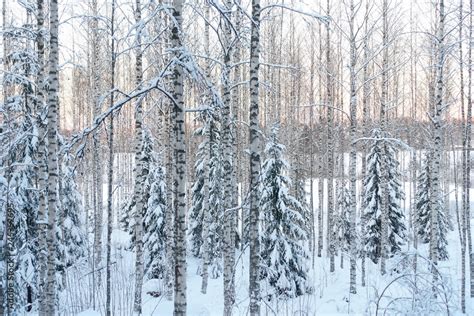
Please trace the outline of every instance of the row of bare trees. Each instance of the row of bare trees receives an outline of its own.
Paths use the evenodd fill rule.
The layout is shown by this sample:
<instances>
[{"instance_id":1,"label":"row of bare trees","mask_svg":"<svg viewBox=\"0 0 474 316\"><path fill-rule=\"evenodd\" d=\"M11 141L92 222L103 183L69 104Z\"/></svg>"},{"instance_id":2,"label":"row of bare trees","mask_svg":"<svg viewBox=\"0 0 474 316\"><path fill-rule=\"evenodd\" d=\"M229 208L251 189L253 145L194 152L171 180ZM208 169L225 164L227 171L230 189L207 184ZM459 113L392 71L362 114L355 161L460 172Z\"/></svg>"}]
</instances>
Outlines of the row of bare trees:
<instances>
[{"instance_id":1,"label":"row of bare trees","mask_svg":"<svg viewBox=\"0 0 474 316\"><path fill-rule=\"evenodd\" d=\"M466 312L466 268L470 268L470 296L474 298L474 255L472 247L470 200L472 97L473 0L439 0L424 13L412 3L400 5L387 1L349 0L332 3L328 0L305 6L296 2L261 0L186 1L172 0L126 2L90 0L84 2L85 8L70 5L70 16L61 27L57 0L36 0L19 4L27 17L13 12L15 6L3 1L3 94L1 146L11 153L18 146L13 131L24 116L35 119L24 135L34 134L32 159L35 201L20 211L15 210L17 195L10 194L19 184L15 177L22 164L17 156L2 155L1 179L5 179L5 197L2 201L5 256L5 304L7 313L13 313L23 299L45 316L58 313L57 296L61 289L55 274L62 273L54 259L62 242L57 230L65 225L61 219L62 158L69 152L75 153L84 208L82 228L91 244L84 266L76 271L90 278L90 307L114 315L113 270L115 254L113 235L121 216L130 221L134 256L133 314L143 314L143 294L148 268L146 213L150 210L150 157L146 155L146 134L156 139L158 162L166 171L166 208L163 212L165 242L163 255L163 296L174 301L174 315L187 314L188 245L193 186L198 180L194 169L199 143L205 138L204 175L199 257L203 277L201 291L206 294L211 263L211 224L222 224L218 256L223 266L224 315L232 315L236 302L235 273L240 251L248 255L248 309L251 315L260 315L262 306L261 269L262 234L261 191L264 144L273 122L280 122L281 139L288 149L294 195L309 205L304 225L308 227L307 239L313 270L318 257L328 261L330 273L336 272L336 257L349 258L349 293L354 294L367 283L368 251L364 247L364 231L368 225L363 185L370 163L366 159L375 140L372 129L381 130L383 144L401 149L395 159L403 160L406 151L414 168L402 176L415 184L422 151L431 153L429 257L433 266L433 285L439 281L440 214L452 213L448 202L444 204L452 180L458 190L458 176L450 177L443 169L452 163L461 169L462 207L456 211L461 253L461 311ZM27 209L36 215L27 227L36 233L34 281L16 284L11 273L20 260L10 241L20 226L10 220ZM392 166L386 155L381 155L378 257L382 276L390 267ZM26 80L12 78L19 62L17 47L9 45L29 24L37 24L24 44L36 65ZM416 202L410 201L405 209L409 248L419 249ZM342 247L340 200L348 179L348 230L343 232L346 245ZM451 148L461 148L461 163L449 161L449 133L461 136ZM218 195L212 180L215 160L223 171ZM218 196L219 216L212 216L210 196ZM13 293L15 286L28 288L29 294ZM209 129L195 137L192 131L200 127ZM99 301L100 292L106 292L105 304ZM404 19L404 11L410 10L409 22ZM131 201L125 212L119 205Z\"/></svg>"}]
</instances>

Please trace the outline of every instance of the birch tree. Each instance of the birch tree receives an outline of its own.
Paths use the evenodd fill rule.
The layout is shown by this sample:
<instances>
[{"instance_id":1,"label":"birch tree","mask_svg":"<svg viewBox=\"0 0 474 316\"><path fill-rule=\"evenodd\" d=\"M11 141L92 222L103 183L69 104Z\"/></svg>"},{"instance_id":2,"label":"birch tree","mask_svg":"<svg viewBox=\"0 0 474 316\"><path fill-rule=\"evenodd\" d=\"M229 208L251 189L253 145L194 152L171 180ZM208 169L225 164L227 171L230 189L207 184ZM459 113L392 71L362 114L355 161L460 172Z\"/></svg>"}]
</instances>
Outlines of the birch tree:
<instances>
[{"instance_id":1,"label":"birch tree","mask_svg":"<svg viewBox=\"0 0 474 316\"><path fill-rule=\"evenodd\" d=\"M351 249L350 258L350 293L354 294L357 293L356 282L356 259L357 255L356 250L356 237L355 233L357 200L356 195L356 186L357 156L356 145L357 113L357 93L356 88L357 84L356 69L357 56L356 37L356 32L354 23L356 11L355 10L354 0L350 0L350 33L349 37L350 45L350 64L349 68L350 76L350 136L351 140L349 176L350 180L350 209L349 213L350 219L350 227L349 231L350 237L348 238L349 242L348 248ZM354 245L351 244L354 240Z\"/></svg>"},{"instance_id":2,"label":"birch tree","mask_svg":"<svg viewBox=\"0 0 474 316\"><path fill-rule=\"evenodd\" d=\"M256 316L260 315L260 308L259 304L260 298L260 288L258 280L260 260L259 223L258 191L260 160L260 152L259 105L259 75L258 73L260 64L259 57L260 33L260 0L252 0L250 59L249 72L250 70L250 85L249 96L250 94L249 121L250 126L249 135L250 161L249 207L250 216L249 225L249 245L250 249L249 274L249 291L250 301L249 310L251 316Z\"/></svg>"},{"instance_id":3,"label":"birch tree","mask_svg":"<svg viewBox=\"0 0 474 316\"><path fill-rule=\"evenodd\" d=\"M187 307L186 298L186 226L185 222L186 210L185 190L186 176L186 149L184 137L185 133L183 85L183 67L180 62L180 56L183 50L181 35L183 18L182 16L183 0L173 0L172 16L174 20L171 29L171 45L173 49L173 56L175 63L172 74L172 95L173 99L172 110L173 135L175 143L174 152L175 169L173 209L174 209L174 271L175 275L174 284L174 316L185 316Z\"/></svg>"},{"instance_id":4,"label":"birch tree","mask_svg":"<svg viewBox=\"0 0 474 316\"><path fill-rule=\"evenodd\" d=\"M331 34L329 22L326 26L326 91L327 123L327 161L326 159L327 167L327 239L328 255L330 259L330 272L335 272L335 252L334 239L335 239L333 226L334 200L334 149L333 136L334 122L333 87L333 83L334 77L332 60L331 55ZM326 14L330 17L330 1L327 0Z\"/></svg>"},{"instance_id":5,"label":"birch tree","mask_svg":"<svg viewBox=\"0 0 474 316\"><path fill-rule=\"evenodd\" d=\"M37 116L39 140L38 157L37 157L39 168L38 173L39 198L38 221L39 238L38 243L38 285L39 289L44 289L47 265L46 233L47 213L47 158L46 135L46 124L44 116L45 100L45 60L44 17L44 0L37 0L37 34L36 45L38 64L39 65L37 79L37 103L38 101ZM45 291L39 291L39 315L45 315L46 310L45 295Z\"/></svg>"},{"instance_id":6,"label":"birch tree","mask_svg":"<svg viewBox=\"0 0 474 316\"><path fill-rule=\"evenodd\" d=\"M431 188L432 186L432 195L430 200L431 212L430 247L430 257L434 266L432 270L434 283L438 280L438 272L436 269L438 262L438 241L439 237L438 224L438 214L441 206L439 202L442 198L441 179L441 175L440 171L441 165L442 144L443 132L442 134L443 122L443 115L446 105L444 101L444 66L446 58L445 35L444 27L445 21L445 11L444 0L439 0L438 5L438 22L436 35L434 36L435 44L435 88L433 92L434 106L433 111L430 115L433 126L432 131L433 144L432 171Z\"/></svg>"},{"instance_id":7,"label":"birch tree","mask_svg":"<svg viewBox=\"0 0 474 316\"><path fill-rule=\"evenodd\" d=\"M109 161L108 172L107 176L108 184L107 209L107 226L106 271L106 316L112 316L111 295L112 295L111 282L112 236L113 212L113 190L114 168L114 117L112 113L109 119L109 127L108 125L109 133ZM113 106L114 100L115 78L115 67L116 63L115 46L115 15L116 1L112 0L110 27L111 41L111 58L110 62L111 78L110 86L111 90L110 101L110 106Z\"/></svg>"},{"instance_id":8,"label":"birch tree","mask_svg":"<svg viewBox=\"0 0 474 316\"><path fill-rule=\"evenodd\" d=\"M135 283L134 306L134 314L142 315L142 290L144 271L143 233L143 215L146 209L146 202L144 188L145 179L147 178L148 169L146 167L146 156L143 152L143 108L142 99L138 99L135 105L135 174L134 192L135 210L134 222L135 252L136 256L135 263ZM143 74L143 70L142 59L143 55L142 48L142 19L141 12L142 9L140 0L135 0L135 7L136 36L135 41L136 48L135 65L135 79L137 87L142 86Z\"/></svg>"},{"instance_id":9,"label":"birch tree","mask_svg":"<svg viewBox=\"0 0 474 316\"><path fill-rule=\"evenodd\" d=\"M231 78L231 59L233 55L233 47L232 20L233 2L230 0L226 0L222 8L222 44L223 56L222 83L222 97L223 101L222 114L222 132L223 154L223 190L223 222L224 226L223 231L223 246L224 268L223 280L224 284L224 315L232 315L232 306L235 300L234 295L233 284L235 260L235 244L234 239L236 220L235 211L232 210L232 196L234 195L232 183L233 169L235 166L232 160L233 153L232 144L231 92L230 88Z\"/></svg>"},{"instance_id":10,"label":"birch tree","mask_svg":"<svg viewBox=\"0 0 474 316\"><path fill-rule=\"evenodd\" d=\"M103 206L103 182L102 173L103 173L100 154L101 148L100 134L97 130L93 136L93 154L92 163L93 167L94 195L94 250L93 269L100 265L102 258L102 250ZM91 42L92 50L91 54L92 64L92 85L93 111L94 117L98 117L102 113L100 90L100 62L99 57L100 53L99 22L99 14L97 6L97 0L91 0L92 12L91 30L92 34Z\"/></svg>"},{"instance_id":11,"label":"birch tree","mask_svg":"<svg viewBox=\"0 0 474 316\"><path fill-rule=\"evenodd\" d=\"M58 29L59 25L58 4L58 0L50 0L50 26L49 57L49 70L48 101L48 122L47 126L48 140L48 209L47 250L48 250L46 286L45 290L46 294L45 302L46 306L44 315L55 315L56 311L56 302L55 298L56 292L56 268L55 264L56 256L56 215L58 207L58 115L59 99L58 95L59 91L59 70L58 66L59 60Z\"/></svg>"}]
</instances>

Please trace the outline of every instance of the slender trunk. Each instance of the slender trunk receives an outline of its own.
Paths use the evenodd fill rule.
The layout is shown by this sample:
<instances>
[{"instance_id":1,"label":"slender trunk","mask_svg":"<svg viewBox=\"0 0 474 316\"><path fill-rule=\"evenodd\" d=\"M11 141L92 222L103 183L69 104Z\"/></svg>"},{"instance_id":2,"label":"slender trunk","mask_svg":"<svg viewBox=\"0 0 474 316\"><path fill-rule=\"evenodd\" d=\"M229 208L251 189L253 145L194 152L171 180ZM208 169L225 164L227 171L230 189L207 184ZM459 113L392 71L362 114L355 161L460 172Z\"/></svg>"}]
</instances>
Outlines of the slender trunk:
<instances>
[{"instance_id":1,"label":"slender trunk","mask_svg":"<svg viewBox=\"0 0 474 316\"><path fill-rule=\"evenodd\" d=\"M134 187L135 211L135 250L136 254L135 269L135 282L134 305L134 314L142 315L142 290L144 271L143 226L143 218L146 208L146 202L144 198L145 194L144 189L144 183L146 179L146 168L142 153L143 147L143 106L142 101L140 98L135 105L135 183ZM143 75L143 67L142 62L143 54L141 44L141 30L138 29L136 37L136 59L135 68L136 84L138 88L142 85ZM135 0L135 19L137 24L141 23L141 5L140 0Z\"/></svg>"},{"instance_id":2,"label":"slender trunk","mask_svg":"<svg viewBox=\"0 0 474 316\"><path fill-rule=\"evenodd\" d=\"M472 50L474 45L473 34L473 11L474 9L473 0L470 0L470 9L471 14L469 16L469 32L468 39L469 37L468 54L468 85L467 106L466 129L467 156L466 159L467 162L466 169L467 178L466 176L467 193L470 189L471 177L470 173L471 171L471 155L472 147L471 143L472 109L473 102L472 97L472 57ZM474 255L472 243L471 228L470 203L470 194L466 194L466 234L469 258L470 276L470 297L474 298Z\"/></svg>"},{"instance_id":3,"label":"slender trunk","mask_svg":"<svg viewBox=\"0 0 474 316\"><path fill-rule=\"evenodd\" d=\"M324 178L323 174L324 168L323 141L323 107L319 111L319 121L318 145L320 152L318 156L318 223L318 247L317 256L320 257L322 256L323 245L324 225L324 216L323 212L324 200ZM319 43L319 65L322 65L323 49L322 34L321 30L323 29L319 23L318 27ZM323 77L320 71L319 80L319 100L322 101L323 97Z\"/></svg>"},{"instance_id":4,"label":"slender trunk","mask_svg":"<svg viewBox=\"0 0 474 316\"><path fill-rule=\"evenodd\" d=\"M172 207L174 205L173 200L173 191L169 189L167 191L167 208L165 212L166 242L165 246L166 258L166 264L164 281L165 285L165 295L167 300L172 300L173 296L174 280L174 230L173 232L174 213ZM164 119L164 125L166 126L167 168L166 180L168 188L173 188L174 171L173 164L174 141L173 140L172 127L171 112L166 112Z\"/></svg>"},{"instance_id":5,"label":"slender trunk","mask_svg":"<svg viewBox=\"0 0 474 316\"><path fill-rule=\"evenodd\" d=\"M311 243L311 247L312 267L314 270L315 263L316 247L315 224L314 201L314 170L313 166L314 162L314 143L312 139L310 142L310 207L311 217L310 221ZM311 60L310 77L310 106L311 104L310 113L310 127L311 135L314 135L314 92L315 62L314 58L315 52L315 46L314 31L315 30L311 29L311 52L310 56Z\"/></svg>"},{"instance_id":6,"label":"slender trunk","mask_svg":"<svg viewBox=\"0 0 474 316\"><path fill-rule=\"evenodd\" d=\"M111 247L112 240L113 208L113 181L114 159L114 121L113 114L111 114L109 120L109 155L108 178L108 190L107 213L107 233L106 266L106 316L112 316L111 295L111 254L112 250ZM110 105L112 108L114 101L115 75L115 65L116 61L115 52L115 7L116 1L112 0L111 17L111 85Z\"/></svg>"},{"instance_id":7,"label":"slender trunk","mask_svg":"<svg viewBox=\"0 0 474 316\"><path fill-rule=\"evenodd\" d=\"M224 12L226 16L223 23L223 34L222 39L224 54L224 59L222 75L222 93L223 97L222 118L222 135L224 168L224 181L223 205L224 212L223 216L224 222L223 250L224 264L224 272L223 276L224 290L224 315L232 315L232 308L234 301L232 285L233 286L235 255L235 248L232 243L234 231L234 217L235 211L227 211L233 208L232 201L233 189L232 185L233 165L232 159L231 110L231 95L230 84L232 48L232 34L231 15L233 4L232 0L226 0L224 4L225 5Z\"/></svg>"},{"instance_id":8,"label":"slender trunk","mask_svg":"<svg viewBox=\"0 0 474 316\"><path fill-rule=\"evenodd\" d=\"M252 0L252 14L251 33L250 56L250 88L249 92L250 96L249 120L250 128L249 134L250 162L249 207L250 211L249 230L250 261L249 272L249 287L250 303L249 310L251 316L255 316L260 315L260 293L259 276L260 254L259 227L259 198L258 193L260 162L260 153L261 149L259 133L260 132L259 123L259 68L260 64L259 57L260 33L260 0Z\"/></svg>"},{"instance_id":9,"label":"slender trunk","mask_svg":"<svg viewBox=\"0 0 474 316\"><path fill-rule=\"evenodd\" d=\"M170 102L169 105L163 116L163 125L165 126L166 162L167 160L166 186L168 189L166 192L167 208L165 212L165 228L166 240L165 244L166 260L166 265L164 278L166 299L170 301L173 299L174 283L174 259L174 219L173 200L174 196L173 192L173 181L175 177L174 159L175 141L173 134L173 124L174 120L172 117L174 112L172 109L172 105ZM172 20L167 13L163 17L165 25L169 28L171 28ZM171 38L166 38L165 49L170 49L171 45ZM162 0L163 4L170 5L170 0Z\"/></svg>"},{"instance_id":10,"label":"slender trunk","mask_svg":"<svg viewBox=\"0 0 474 316\"><path fill-rule=\"evenodd\" d=\"M330 258L330 272L335 272L335 249L334 218L334 144L333 142L334 126L333 89L333 70L331 56L332 53L331 48L331 36L329 22L326 27L326 83L327 93L326 97L327 117L327 172L327 237L328 255ZM327 15L330 16L330 1L328 0L327 3Z\"/></svg>"},{"instance_id":11,"label":"slender trunk","mask_svg":"<svg viewBox=\"0 0 474 316\"><path fill-rule=\"evenodd\" d=\"M38 153L39 191L38 227L39 232L38 237L38 243L39 247L38 256L38 261L39 315L46 315L45 291L40 289L45 289L45 281L47 265L46 227L47 219L47 180L48 176L47 163L46 130L46 122L43 121L42 114L45 104L45 40L43 35L44 21L44 0L37 0L37 53L39 65L37 79L37 101L38 99L37 116L39 139Z\"/></svg>"},{"instance_id":12,"label":"slender trunk","mask_svg":"<svg viewBox=\"0 0 474 316\"><path fill-rule=\"evenodd\" d=\"M380 185L381 195L382 193L381 210L381 224L380 231L381 229L380 246L380 267L382 276L386 273L386 259L388 256L387 252L388 248L388 230L389 210L388 190L387 186L389 181L388 176L388 169L385 153L382 157L381 170L382 177ZM383 49L382 72L382 82L380 102L380 124L382 132L385 132L387 116L388 98L388 70L389 72L388 58L388 0L383 0L383 16L382 45Z\"/></svg>"},{"instance_id":13,"label":"slender trunk","mask_svg":"<svg viewBox=\"0 0 474 316\"><path fill-rule=\"evenodd\" d=\"M357 111L356 72L356 60L357 56L356 37L354 29L355 9L354 4L354 0L351 0L350 5L351 14L350 19L350 136L351 140L350 159L350 165L349 172L351 196L350 205L350 235L349 240L350 244L347 246L351 249L350 258L350 293L354 294L357 292L356 283L356 245L351 241L355 241L356 213L357 198L356 197L356 182L357 158L356 145Z\"/></svg>"},{"instance_id":14,"label":"slender trunk","mask_svg":"<svg viewBox=\"0 0 474 316\"><path fill-rule=\"evenodd\" d=\"M444 107L443 97L444 81L444 60L445 62L444 27L445 16L444 9L444 0L439 0L439 16L438 27L436 37L436 47L435 74L434 105L434 113L432 114L433 130L433 140L434 146L432 164L432 197L430 198L431 210L430 223L431 221L430 242L430 255L433 265L432 271L433 275L433 286L435 289L438 278L437 264L438 262L438 241L439 235L438 218L438 214L440 210L442 198L441 181L441 170L442 138L442 125L443 123L442 114Z\"/></svg>"},{"instance_id":15,"label":"slender trunk","mask_svg":"<svg viewBox=\"0 0 474 316\"><path fill-rule=\"evenodd\" d=\"M174 100L172 105L173 113L173 127L175 144L174 153L175 164L174 195L174 209L175 215L174 238L175 251L174 256L175 260L174 307L174 316L185 316L187 305L186 298L186 225L185 221L186 211L185 189L186 179L186 162L185 131L184 105L183 90L183 66L175 63L172 76L173 80L172 96ZM174 20L171 32L171 44L174 51L174 58L178 60L181 58L182 43L180 36L182 29L182 14L183 0L173 0L173 14Z\"/></svg>"},{"instance_id":16,"label":"slender trunk","mask_svg":"<svg viewBox=\"0 0 474 316\"><path fill-rule=\"evenodd\" d=\"M458 214L458 223L461 251L461 309L464 314L466 311L466 256L466 241L465 213L467 205L466 202L466 197L469 191L466 168L467 162L467 147L465 134L463 135L462 166L462 207L461 214ZM461 125L462 133L465 133L465 121L464 82L463 41L463 0L460 0L459 13L459 50L460 72L460 87L461 109Z\"/></svg>"},{"instance_id":17,"label":"slender trunk","mask_svg":"<svg viewBox=\"0 0 474 316\"><path fill-rule=\"evenodd\" d=\"M364 29L363 52L364 52L363 59L363 95L362 99L363 115L363 136L366 136L368 133L369 115L369 96L370 92L369 79L369 53L368 36L369 38L368 22L369 2L366 2L366 17L364 21ZM361 285L364 286L366 285L366 254L362 249L361 258ZM367 164L366 160L367 152L367 146L363 144L362 155L361 178L365 180L366 174L366 168ZM366 206L362 198L360 215L361 226L365 227L363 212ZM361 193L363 194L364 189L360 189Z\"/></svg>"},{"instance_id":18,"label":"slender trunk","mask_svg":"<svg viewBox=\"0 0 474 316\"><path fill-rule=\"evenodd\" d=\"M94 260L93 270L95 271L100 265L102 258L102 248L103 196L102 163L100 155L101 147L100 134L97 130L93 136L93 157L92 161L93 165L94 191L95 200L94 209L94 255L93 262ZM93 15L92 22L92 82L94 108L93 111L94 117L98 117L101 113L100 90L100 79L99 44L99 34L97 0L92 0L92 11ZM96 285L100 285L100 272L98 272L98 281ZM95 277L95 272L93 272L93 276Z\"/></svg>"},{"instance_id":19,"label":"slender trunk","mask_svg":"<svg viewBox=\"0 0 474 316\"><path fill-rule=\"evenodd\" d=\"M208 148L206 148L207 155L204 159L205 162L203 172L204 176L203 195L202 208L204 212L203 227L202 236L203 240L202 251L203 262L202 269L202 276L201 293L206 294L208 282L209 274L208 268L210 263L209 248L209 241L208 237L209 233L209 229L212 222L211 213L209 207L209 180L211 176L209 172L209 164L212 147L213 123L211 118L208 134L203 137L209 137L208 142ZM206 57L210 55L209 27L209 23L205 22L204 29L204 46ZM207 58L205 61L205 69L207 78L210 78L210 66ZM204 13L207 22L209 19L209 5L205 4Z\"/></svg>"},{"instance_id":20,"label":"slender trunk","mask_svg":"<svg viewBox=\"0 0 474 316\"><path fill-rule=\"evenodd\" d=\"M59 60L58 29L59 25L58 4L58 0L51 0L50 5L50 41L49 64L49 79L48 102L48 200L48 220L47 243L48 250L46 291L46 315L55 315L56 287L56 215L58 208L58 174L59 170L58 165L58 110L59 99L58 95L59 91L59 73L58 64Z\"/></svg>"}]
</instances>

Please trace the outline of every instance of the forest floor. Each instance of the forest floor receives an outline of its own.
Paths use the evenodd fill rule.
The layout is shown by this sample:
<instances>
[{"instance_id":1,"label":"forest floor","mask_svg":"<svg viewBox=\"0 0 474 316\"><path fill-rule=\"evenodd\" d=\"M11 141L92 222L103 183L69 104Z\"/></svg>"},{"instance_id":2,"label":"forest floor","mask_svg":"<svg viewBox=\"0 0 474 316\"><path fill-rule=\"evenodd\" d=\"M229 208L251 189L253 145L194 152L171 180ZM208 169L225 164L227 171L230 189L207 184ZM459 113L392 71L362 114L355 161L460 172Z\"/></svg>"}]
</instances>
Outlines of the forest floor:
<instances>
[{"instance_id":1,"label":"forest floor","mask_svg":"<svg viewBox=\"0 0 474 316\"><path fill-rule=\"evenodd\" d=\"M336 272L329 272L329 260L324 249L322 257L315 257L314 268L310 268L310 281L314 286L314 292L292 300L262 302L262 315L420 315L462 315L460 309L461 252L455 211L456 203L453 189L450 194L451 218L454 228L448 235L449 260L440 262L438 267L441 275L441 280L438 285L436 299L432 295L432 279L429 263L425 258L428 253L427 245L421 245L418 250L416 274L413 268L414 250L407 244L404 249L405 255L388 259L387 275L381 276L379 266L367 260L366 272L367 276L365 288L361 286L361 260L357 260L357 294L349 294L349 261L347 255L343 258L344 268L340 267L341 259L340 255L335 258ZM126 249L128 234L121 231L113 231L114 248L119 248L115 254L113 289L115 295L112 302L116 312L112 315L130 315L133 306L134 268L134 254ZM209 279L207 294L201 294L201 278L198 273L199 260L188 256L187 281L187 304L188 316L207 316L222 315L223 307L223 281L222 276L216 279ZM168 300L162 295L154 297L148 293L152 291L163 292L163 286L159 280L152 280L144 283L143 296L143 315L172 315L173 302ZM236 282L236 299L234 315L248 315L248 252L237 253ZM469 285L466 281L466 315L474 315L474 299L469 298ZM102 307L100 313L89 310L77 314L83 316L103 315L103 297L97 304ZM74 295L65 295L65 305L75 301ZM469 271L466 271L466 280L469 280ZM409 201L410 197L408 193L405 200Z\"/></svg>"}]
</instances>

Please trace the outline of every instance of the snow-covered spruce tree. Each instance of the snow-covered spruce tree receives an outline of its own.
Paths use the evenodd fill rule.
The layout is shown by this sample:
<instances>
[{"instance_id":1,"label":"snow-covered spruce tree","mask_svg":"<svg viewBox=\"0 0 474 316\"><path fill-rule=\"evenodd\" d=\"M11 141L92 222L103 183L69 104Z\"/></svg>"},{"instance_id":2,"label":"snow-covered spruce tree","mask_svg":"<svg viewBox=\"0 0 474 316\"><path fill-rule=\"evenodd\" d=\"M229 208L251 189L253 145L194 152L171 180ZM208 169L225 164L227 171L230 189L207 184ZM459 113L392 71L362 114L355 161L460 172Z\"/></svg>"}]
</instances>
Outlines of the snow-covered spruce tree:
<instances>
[{"instance_id":1,"label":"snow-covered spruce tree","mask_svg":"<svg viewBox=\"0 0 474 316\"><path fill-rule=\"evenodd\" d=\"M194 136L202 137L202 141L199 145L196 154L196 159L194 167L195 177L195 181L192 188L192 195L191 206L189 212L189 217L190 225L189 229L191 253L196 257L201 257L201 248L203 244L203 225L205 213L208 206L209 192L208 174L209 162L209 124L206 122L204 126L200 127L194 132Z\"/></svg>"},{"instance_id":2,"label":"snow-covered spruce tree","mask_svg":"<svg viewBox=\"0 0 474 316\"><path fill-rule=\"evenodd\" d=\"M315 223L311 223L311 218L312 220L311 214L310 207L306 198L308 194L305 187L304 169L300 168L293 168L294 176L295 182L294 180L295 196L296 200L301 203L304 211L303 214L303 223L308 239L312 232L311 227Z\"/></svg>"},{"instance_id":3,"label":"snow-covered spruce tree","mask_svg":"<svg viewBox=\"0 0 474 316\"><path fill-rule=\"evenodd\" d=\"M36 186L37 174L35 167L38 144L38 132L36 122L36 98L34 94L34 79L39 70L36 55L33 49L36 32L30 24L23 25L12 25L4 29L3 39L8 39L9 45L16 48L11 51L5 51L4 59L8 61L9 68L5 70L2 84L6 93L3 97L4 102L0 107L1 118L0 135L1 164L0 177L1 195L0 208L3 215L1 231L6 233L5 257L6 261L5 272L2 276L7 274L9 269L13 269L14 280L7 280L7 296L13 295L12 304L6 305L6 314L21 314L31 309L37 293L37 280L38 234L37 224L38 202L39 194ZM4 226L3 218L13 218L8 227ZM27 10L27 16L32 13Z\"/></svg>"},{"instance_id":4,"label":"snow-covered spruce tree","mask_svg":"<svg viewBox=\"0 0 474 316\"><path fill-rule=\"evenodd\" d=\"M81 218L83 211L82 198L76 183L76 172L73 163L73 156L67 152L63 157L62 162L61 182L60 191L61 203L60 207L61 225L58 225L61 231L62 250L64 251L64 264L66 269L80 262L80 260L86 256L87 248L87 242L86 235Z\"/></svg>"},{"instance_id":5,"label":"snow-covered spruce tree","mask_svg":"<svg viewBox=\"0 0 474 316\"><path fill-rule=\"evenodd\" d=\"M132 195L125 198L120 207L120 215L119 224L121 229L131 234L133 233L134 221L135 199L134 201L133 195Z\"/></svg>"},{"instance_id":6,"label":"snow-covered spruce tree","mask_svg":"<svg viewBox=\"0 0 474 316\"><path fill-rule=\"evenodd\" d=\"M11 162L2 162L2 166L12 166L14 162L19 165L9 168L5 175L2 171L0 175L0 188L1 198L0 202L1 214L12 216L13 220L8 227L3 226L0 231L4 232L7 229L8 239L7 246L11 244L12 248L6 251L6 264L13 264L14 276L13 290L14 300L13 310L8 308L7 310L13 314L21 314L25 312L24 307L30 310L34 298L36 294L36 265L37 243L34 219L37 209L37 195L33 182L34 178L32 173L33 165L30 156L25 151L21 151L23 144L16 144L17 151L12 151L12 156L7 158Z\"/></svg>"},{"instance_id":7,"label":"snow-covered spruce tree","mask_svg":"<svg viewBox=\"0 0 474 316\"><path fill-rule=\"evenodd\" d=\"M145 187L149 189L149 194L148 203L144 217L144 239L145 261L145 273L149 279L164 278L165 254L165 221L164 219L167 205L166 200L166 176L164 168L159 162L159 159L153 162L149 175L146 181Z\"/></svg>"},{"instance_id":8,"label":"snow-covered spruce tree","mask_svg":"<svg viewBox=\"0 0 474 316\"><path fill-rule=\"evenodd\" d=\"M143 198L145 202L142 209L143 213L141 217L143 218L142 228L143 232L144 271L149 279L162 278L164 273L165 257L165 223L164 218L167 206L166 197L166 173L164 168L160 162L158 155L154 150L154 144L151 133L147 129L143 129L142 138L142 147L140 152L143 171L144 169ZM122 206L121 224L122 228L130 234L131 238L130 250L135 250L136 241L135 228L136 208L135 197L132 195Z\"/></svg>"},{"instance_id":9,"label":"snow-covered spruce tree","mask_svg":"<svg viewBox=\"0 0 474 316\"><path fill-rule=\"evenodd\" d=\"M277 298L282 299L292 298L304 294L306 289L307 269L307 261L309 257L306 247L307 234L303 225L304 208L294 197L289 194L290 180L286 174L290 168L284 157L285 147L278 142L279 123L275 123L272 129L271 135L265 149L266 158L262 167L261 179L263 186L263 190L259 206L264 218L264 225L261 240L261 270L259 280L268 284L262 288L267 288L267 299Z\"/></svg>"},{"instance_id":10,"label":"snow-covered spruce tree","mask_svg":"<svg viewBox=\"0 0 474 316\"><path fill-rule=\"evenodd\" d=\"M210 216L208 226L208 233L207 237L208 241L208 245L206 250L207 254L206 254L209 265L211 278L217 278L222 274L223 270L221 259L222 255L221 249L222 245L221 243L223 234L222 217L224 213L222 177L224 172L223 166L222 147L220 136L219 127L216 126L213 130L213 135L210 139L210 152L211 154L209 162L209 209L208 211Z\"/></svg>"},{"instance_id":11,"label":"snow-covered spruce tree","mask_svg":"<svg viewBox=\"0 0 474 316\"><path fill-rule=\"evenodd\" d=\"M415 217L416 228L415 228L421 242L426 243L430 243L431 231L431 219L432 203L431 204L432 191L431 170L432 154L429 150L425 155L423 165L417 180L416 211L416 219ZM449 219L446 215L443 201L438 201L440 204L438 210L438 222L437 220L439 236L438 237L438 260L448 260L447 241L447 234L450 224Z\"/></svg>"},{"instance_id":12,"label":"snow-covered spruce tree","mask_svg":"<svg viewBox=\"0 0 474 316\"><path fill-rule=\"evenodd\" d=\"M337 247L341 252L345 253L349 251L349 245L357 242L350 240L351 236L355 236L357 234L351 234L350 231L351 227L350 218L350 209L351 193L348 187L344 183L340 189L338 193L337 202L337 217L334 221L335 234L337 239L336 242Z\"/></svg>"},{"instance_id":13,"label":"snow-covered spruce tree","mask_svg":"<svg viewBox=\"0 0 474 316\"><path fill-rule=\"evenodd\" d=\"M364 227L362 232L364 249L367 256L376 264L381 256L381 245L382 195L381 188L383 161L387 163L386 167L388 175L386 186L388 190L388 239L389 243L387 253L392 255L399 251L405 237L406 228L403 222L404 216L401 209L400 200L404 198L400 180L401 175L398 170L399 164L395 157L396 151L393 146L389 141L384 140L385 134L375 128L372 134L373 142L371 145L367 159L367 165L366 176L364 180L364 202L365 208L363 216Z\"/></svg>"},{"instance_id":14,"label":"snow-covered spruce tree","mask_svg":"<svg viewBox=\"0 0 474 316\"><path fill-rule=\"evenodd\" d=\"M401 250L400 246L403 245L406 239L406 234L405 217L402 210L401 201L405 199L405 194L404 194L401 181L402 177L400 171L400 165L396 157L397 151L393 145L389 142L385 142L385 160L387 164L388 184L389 193L388 198L389 205L388 216L389 221L388 228L388 239L390 247L388 254L395 254ZM386 134L388 138L390 136Z\"/></svg>"},{"instance_id":15,"label":"snow-covered spruce tree","mask_svg":"<svg viewBox=\"0 0 474 316\"><path fill-rule=\"evenodd\" d=\"M191 250L194 255L203 259L203 270L210 268L210 274L211 278L216 278L220 276L222 272L220 245L220 241L222 236L222 227L219 219L221 218L223 205L222 203L223 189L221 182L223 171L221 142L219 125L214 113L205 116L203 126L199 128L195 131L195 135L203 136L203 140L199 146L195 166L196 181L192 189L192 205L190 209L190 230ZM207 234L207 244L205 241ZM201 271L203 274L208 272Z\"/></svg>"}]
</instances>

